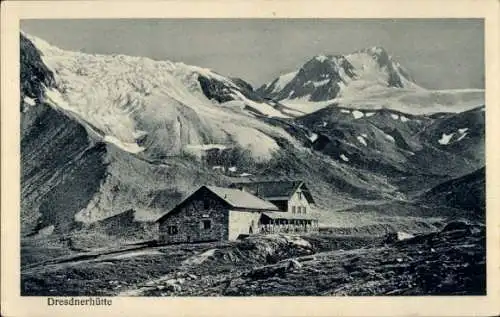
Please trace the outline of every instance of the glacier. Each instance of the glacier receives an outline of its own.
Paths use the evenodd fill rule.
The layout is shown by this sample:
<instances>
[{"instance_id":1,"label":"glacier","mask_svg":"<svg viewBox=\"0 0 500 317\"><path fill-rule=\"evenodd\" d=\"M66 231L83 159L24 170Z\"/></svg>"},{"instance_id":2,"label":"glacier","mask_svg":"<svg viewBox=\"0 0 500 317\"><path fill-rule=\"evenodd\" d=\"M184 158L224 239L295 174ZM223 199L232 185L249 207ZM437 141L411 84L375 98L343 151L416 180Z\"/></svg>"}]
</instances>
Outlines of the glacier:
<instances>
[{"instance_id":1,"label":"glacier","mask_svg":"<svg viewBox=\"0 0 500 317\"><path fill-rule=\"evenodd\" d=\"M281 128L271 126L260 121L252 112L246 111L247 107L255 109L262 115L286 118L290 116L277 110L267 103L259 103L245 97L231 80L208 69L167 61L156 61L148 58L119 55L102 55L68 51L57 48L38 38L25 34L42 53L43 62L53 71L58 89L46 89L47 98L52 106L76 118L88 128L93 131L92 135L105 142L111 143L128 152L153 157L178 155L190 148L207 144L227 144L233 142L255 154L257 160L267 160L278 147L274 139L283 138L298 145L296 141ZM204 95L198 80L198 76L204 76L222 83L232 90L233 102L225 104L215 104Z\"/></svg>"}]
</instances>

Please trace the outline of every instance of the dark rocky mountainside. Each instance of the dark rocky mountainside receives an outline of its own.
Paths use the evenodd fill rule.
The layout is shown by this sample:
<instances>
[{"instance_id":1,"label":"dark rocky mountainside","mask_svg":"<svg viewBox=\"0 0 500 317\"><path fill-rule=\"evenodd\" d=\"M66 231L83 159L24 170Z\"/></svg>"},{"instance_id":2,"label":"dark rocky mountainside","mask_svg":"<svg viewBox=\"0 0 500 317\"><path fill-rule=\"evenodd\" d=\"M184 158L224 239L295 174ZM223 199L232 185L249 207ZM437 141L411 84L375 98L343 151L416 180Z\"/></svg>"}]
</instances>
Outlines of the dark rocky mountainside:
<instances>
[{"instance_id":1,"label":"dark rocky mountainside","mask_svg":"<svg viewBox=\"0 0 500 317\"><path fill-rule=\"evenodd\" d=\"M486 176L486 169L483 167L472 173L440 184L427 191L420 197L419 202L429 205L444 206L448 206L459 209L471 211L473 214L470 218L484 219L486 207L486 184L485 180Z\"/></svg>"},{"instance_id":2,"label":"dark rocky mountainside","mask_svg":"<svg viewBox=\"0 0 500 317\"><path fill-rule=\"evenodd\" d=\"M45 66L40 57L40 52L21 34L21 123L21 215L22 231L25 235L46 227L55 226L59 233L70 232L75 214L87 206L99 188L101 182L105 176L106 167L105 158L106 150L104 146L95 144L89 139L86 131L78 122L55 110L45 103L44 89L55 87L55 82L52 72ZM26 97L36 100L34 104L30 104ZM64 212L53 212L56 210L64 210Z\"/></svg>"},{"instance_id":3,"label":"dark rocky mountainside","mask_svg":"<svg viewBox=\"0 0 500 317\"><path fill-rule=\"evenodd\" d=\"M53 74L42 61L40 57L41 52L34 46L32 42L28 40L22 33L20 36L20 74L21 100L23 101L25 96L39 101L43 99L43 86L48 87L55 87L55 82ZM26 105L24 102L20 111L23 111Z\"/></svg>"},{"instance_id":4,"label":"dark rocky mountainside","mask_svg":"<svg viewBox=\"0 0 500 317\"><path fill-rule=\"evenodd\" d=\"M470 173L484 166L485 121L484 106L468 111L456 114L428 115L411 115L388 109L376 110L363 110L349 109L333 105L296 119L294 123L286 123L288 131L300 138L314 150L325 154L342 164L389 177L400 190L409 193L417 192L428 186L436 185L441 182Z\"/></svg>"}]
</instances>

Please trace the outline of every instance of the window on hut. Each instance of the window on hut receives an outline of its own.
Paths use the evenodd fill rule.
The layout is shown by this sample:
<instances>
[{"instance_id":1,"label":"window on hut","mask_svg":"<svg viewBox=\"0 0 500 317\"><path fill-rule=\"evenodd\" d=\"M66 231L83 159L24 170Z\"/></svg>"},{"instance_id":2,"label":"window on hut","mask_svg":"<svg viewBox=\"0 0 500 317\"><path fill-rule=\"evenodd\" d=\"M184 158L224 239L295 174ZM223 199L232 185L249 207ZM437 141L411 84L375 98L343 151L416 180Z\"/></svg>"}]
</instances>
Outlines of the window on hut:
<instances>
[{"instance_id":1,"label":"window on hut","mask_svg":"<svg viewBox=\"0 0 500 317\"><path fill-rule=\"evenodd\" d=\"M167 229L167 233L170 235L176 235L178 233L178 229L177 226L168 226Z\"/></svg>"},{"instance_id":2,"label":"window on hut","mask_svg":"<svg viewBox=\"0 0 500 317\"><path fill-rule=\"evenodd\" d=\"M202 228L205 230L207 230L211 228L211 221L209 220L203 220L202 223Z\"/></svg>"}]
</instances>

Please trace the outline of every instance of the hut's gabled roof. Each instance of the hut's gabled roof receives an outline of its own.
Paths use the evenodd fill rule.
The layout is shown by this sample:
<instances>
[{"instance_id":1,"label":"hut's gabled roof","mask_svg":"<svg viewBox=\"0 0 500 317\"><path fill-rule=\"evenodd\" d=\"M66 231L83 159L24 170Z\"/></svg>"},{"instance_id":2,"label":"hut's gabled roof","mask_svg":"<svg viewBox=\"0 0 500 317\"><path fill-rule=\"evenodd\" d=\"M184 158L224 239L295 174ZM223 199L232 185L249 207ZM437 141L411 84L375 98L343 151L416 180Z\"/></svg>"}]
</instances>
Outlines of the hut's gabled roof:
<instances>
[{"instance_id":1,"label":"hut's gabled roof","mask_svg":"<svg viewBox=\"0 0 500 317\"><path fill-rule=\"evenodd\" d=\"M255 195L263 199L272 201L279 200L287 200L300 188L304 194L309 203L315 203L313 198L309 190L303 181L296 180L294 181L273 181L251 182L247 182L233 183L231 187L240 189L244 188L245 190L250 192Z\"/></svg>"},{"instance_id":2,"label":"hut's gabled roof","mask_svg":"<svg viewBox=\"0 0 500 317\"><path fill-rule=\"evenodd\" d=\"M213 186L202 186L186 198L171 210L160 216L156 221L157 222L174 213L180 210L180 208L192 199L197 196L203 197L206 196L216 197L226 204L231 209L239 210L238 209L258 211L279 211L278 207L270 202L264 200L247 192L234 188L228 188Z\"/></svg>"},{"instance_id":3,"label":"hut's gabled roof","mask_svg":"<svg viewBox=\"0 0 500 317\"><path fill-rule=\"evenodd\" d=\"M210 190L227 203L233 208L249 209L254 210L279 210L278 207L271 203L249 193L235 188L228 188L212 186L205 186Z\"/></svg>"}]
</instances>

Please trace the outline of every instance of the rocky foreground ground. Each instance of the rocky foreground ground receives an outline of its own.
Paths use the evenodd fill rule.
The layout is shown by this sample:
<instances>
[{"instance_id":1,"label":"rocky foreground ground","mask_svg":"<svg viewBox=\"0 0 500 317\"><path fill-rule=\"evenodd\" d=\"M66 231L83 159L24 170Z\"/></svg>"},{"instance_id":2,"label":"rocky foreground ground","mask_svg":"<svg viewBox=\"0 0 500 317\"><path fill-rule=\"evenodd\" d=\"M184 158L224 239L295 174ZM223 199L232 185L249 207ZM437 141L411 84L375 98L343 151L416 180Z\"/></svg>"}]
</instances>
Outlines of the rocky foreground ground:
<instances>
[{"instance_id":1,"label":"rocky foreground ground","mask_svg":"<svg viewBox=\"0 0 500 317\"><path fill-rule=\"evenodd\" d=\"M99 295L148 296L281 296L410 295L481 295L486 293L486 271L485 226L462 222L451 222L439 231L415 236L400 234L379 237L320 234L299 237L279 235L263 237L250 237L237 243L209 243L194 245L158 246L153 244L122 247L117 249L78 253L38 263L25 263L22 272L22 295Z\"/></svg>"}]
</instances>

